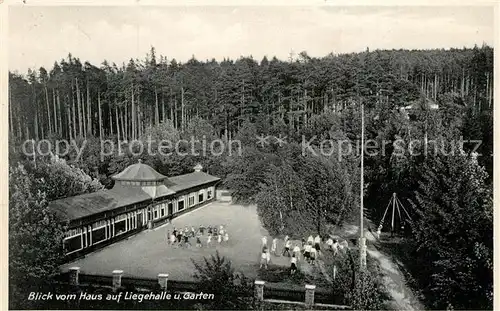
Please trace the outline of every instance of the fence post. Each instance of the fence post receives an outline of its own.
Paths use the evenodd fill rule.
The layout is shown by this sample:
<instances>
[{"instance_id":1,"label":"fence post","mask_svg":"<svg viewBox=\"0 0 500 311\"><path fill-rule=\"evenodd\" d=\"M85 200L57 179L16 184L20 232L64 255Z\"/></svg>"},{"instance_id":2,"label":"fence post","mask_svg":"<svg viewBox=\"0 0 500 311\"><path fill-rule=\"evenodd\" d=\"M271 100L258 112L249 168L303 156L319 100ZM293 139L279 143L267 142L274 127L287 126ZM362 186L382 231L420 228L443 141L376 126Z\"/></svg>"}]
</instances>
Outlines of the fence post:
<instances>
[{"instance_id":1,"label":"fence post","mask_svg":"<svg viewBox=\"0 0 500 311\"><path fill-rule=\"evenodd\" d=\"M80 268L78 267L73 267L69 268L69 279L70 285L79 285L79 276Z\"/></svg>"},{"instance_id":2,"label":"fence post","mask_svg":"<svg viewBox=\"0 0 500 311\"><path fill-rule=\"evenodd\" d=\"M305 302L306 308L311 308L314 304L314 293L316 286L314 285L305 285L305 290L306 288L305 295Z\"/></svg>"},{"instance_id":3,"label":"fence post","mask_svg":"<svg viewBox=\"0 0 500 311\"><path fill-rule=\"evenodd\" d=\"M161 288L165 291L167 290L168 276L170 275L161 273L162 274L158 274L158 281L160 285Z\"/></svg>"},{"instance_id":4,"label":"fence post","mask_svg":"<svg viewBox=\"0 0 500 311\"><path fill-rule=\"evenodd\" d=\"M112 275L113 273L113 291L114 291L118 290L121 286L121 281L123 273L123 270L113 270Z\"/></svg>"},{"instance_id":5,"label":"fence post","mask_svg":"<svg viewBox=\"0 0 500 311\"><path fill-rule=\"evenodd\" d=\"M259 301L263 301L264 295L264 286L265 282L264 281L256 280L255 283L255 299Z\"/></svg>"}]
</instances>

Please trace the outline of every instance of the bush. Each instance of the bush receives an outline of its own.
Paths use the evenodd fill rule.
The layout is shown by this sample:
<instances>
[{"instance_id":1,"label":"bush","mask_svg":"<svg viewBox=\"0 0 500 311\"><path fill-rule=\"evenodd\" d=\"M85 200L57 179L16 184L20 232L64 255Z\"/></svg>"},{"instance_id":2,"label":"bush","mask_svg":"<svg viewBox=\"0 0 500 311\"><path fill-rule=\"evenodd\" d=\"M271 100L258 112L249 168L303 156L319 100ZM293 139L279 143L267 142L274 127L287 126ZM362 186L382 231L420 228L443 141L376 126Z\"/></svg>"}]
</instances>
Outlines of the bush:
<instances>
[{"instance_id":1,"label":"bush","mask_svg":"<svg viewBox=\"0 0 500 311\"><path fill-rule=\"evenodd\" d=\"M242 297L251 296L252 290L251 284L245 276L239 273L235 273L230 260L220 256L218 251L213 255L209 258L204 257L202 262L198 263L191 259L196 269L194 276L199 282L199 289L205 293L209 293L214 294L215 298L203 306L207 309L248 309L248 301Z\"/></svg>"}]
</instances>

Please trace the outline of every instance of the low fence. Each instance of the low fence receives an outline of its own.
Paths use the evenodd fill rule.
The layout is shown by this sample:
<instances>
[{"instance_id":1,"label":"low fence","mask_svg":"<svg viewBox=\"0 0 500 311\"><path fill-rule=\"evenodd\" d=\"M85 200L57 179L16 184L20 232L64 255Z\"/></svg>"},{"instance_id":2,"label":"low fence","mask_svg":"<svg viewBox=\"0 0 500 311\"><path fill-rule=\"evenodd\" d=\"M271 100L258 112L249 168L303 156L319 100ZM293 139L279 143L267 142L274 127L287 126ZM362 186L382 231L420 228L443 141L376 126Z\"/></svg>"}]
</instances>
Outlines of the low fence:
<instances>
[{"instance_id":1,"label":"low fence","mask_svg":"<svg viewBox=\"0 0 500 311\"><path fill-rule=\"evenodd\" d=\"M68 283L73 286L85 287L89 286L107 288L116 291L123 289L132 288L138 291L153 291L157 290L177 292L182 293L188 292L195 293L199 290L199 284L194 281L186 281L168 280L168 274L159 274L157 278L144 278L123 276L124 272L121 270L114 270L111 275L93 275L80 273L80 268L76 267L71 267L68 272L60 274L57 280L62 283ZM306 285L303 287L296 285L288 285L284 288L283 284L273 283L257 280L254 283L253 297L258 301L286 304L299 304L309 308L316 306L323 306L335 309L350 309L350 307L341 304L342 297L335 297L333 290L317 289L315 285ZM240 295L248 297L252 296L251 292L242 291Z\"/></svg>"}]
</instances>

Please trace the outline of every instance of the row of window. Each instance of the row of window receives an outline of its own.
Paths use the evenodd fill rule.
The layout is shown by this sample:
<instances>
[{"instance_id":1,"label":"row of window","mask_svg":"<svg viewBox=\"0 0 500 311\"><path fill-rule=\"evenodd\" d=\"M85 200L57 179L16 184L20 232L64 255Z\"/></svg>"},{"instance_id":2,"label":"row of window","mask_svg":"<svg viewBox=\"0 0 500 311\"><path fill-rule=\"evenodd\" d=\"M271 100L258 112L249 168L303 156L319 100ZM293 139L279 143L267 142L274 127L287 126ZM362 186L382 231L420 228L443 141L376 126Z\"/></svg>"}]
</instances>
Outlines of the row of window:
<instances>
[{"instance_id":1,"label":"row of window","mask_svg":"<svg viewBox=\"0 0 500 311\"><path fill-rule=\"evenodd\" d=\"M121 214L114 218L114 220L101 220L94 223L90 226L68 230L66 234L66 237L63 241L63 245L66 253L68 254L102 242L115 236L119 235L143 225L142 222L144 210L140 210L133 213Z\"/></svg>"},{"instance_id":2,"label":"row of window","mask_svg":"<svg viewBox=\"0 0 500 311\"><path fill-rule=\"evenodd\" d=\"M145 225L148 217L145 208L134 212L122 214L117 216L113 219L97 221L91 225L80 228L71 229L67 231L63 243L66 254L78 251L91 245L94 245L116 236ZM180 196L176 202L168 201L162 202L156 205L152 210L152 214L153 220L161 219L181 211L185 208L185 201L186 196ZM192 193L187 196L188 207L191 207L198 203L201 203L213 197L213 187ZM196 194L198 196L196 202Z\"/></svg>"}]
</instances>

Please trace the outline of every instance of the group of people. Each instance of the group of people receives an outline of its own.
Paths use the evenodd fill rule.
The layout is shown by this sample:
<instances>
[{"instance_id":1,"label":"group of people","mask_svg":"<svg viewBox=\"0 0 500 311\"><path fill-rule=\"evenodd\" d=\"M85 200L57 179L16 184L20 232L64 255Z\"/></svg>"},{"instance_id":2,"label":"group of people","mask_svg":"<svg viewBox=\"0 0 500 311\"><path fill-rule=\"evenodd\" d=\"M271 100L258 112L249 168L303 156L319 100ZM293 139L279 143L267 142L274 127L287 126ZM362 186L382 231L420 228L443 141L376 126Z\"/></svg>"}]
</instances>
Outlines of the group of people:
<instances>
[{"instance_id":1,"label":"group of people","mask_svg":"<svg viewBox=\"0 0 500 311\"><path fill-rule=\"evenodd\" d=\"M321 254L321 245L323 241L319 235L314 238L311 234L307 239L302 238L300 246L299 243L292 243L287 234L284 239L284 246L282 252L280 252L280 256L286 256L290 257L290 269L292 276L297 270L297 263L302 255L305 261L314 266L316 260ZM262 239L262 250L261 255L260 268L265 267L266 270L271 259L271 253L278 257L277 243L279 239L273 238L270 251L267 245L267 238L265 235ZM332 251L334 256L338 255L339 245L337 240L330 237L326 241L326 248L328 251Z\"/></svg>"},{"instance_id":2,"label":"group of people","mask_svg":"<svg viewBox=\"0 0 500 311\"><path fill-rule=\"evenodd\" d=\"M200 225L198 229L193 228L192 226L190 230L187 226L183 229L178 229L174 227L172 232L167 231L167 236L168 244L173 246L182 247L191 247L192 245L189 239L196 239L196 247L200 248L204 246L202 240L205 240L205 246L208 247L212 245L212 241L216 242L219 244L227 244L229 240L229 234L225 229L223 225L217 226L209 226L207 227ZM205 233L207 234L205 239Z\"/></svg>"}]
</instances>

